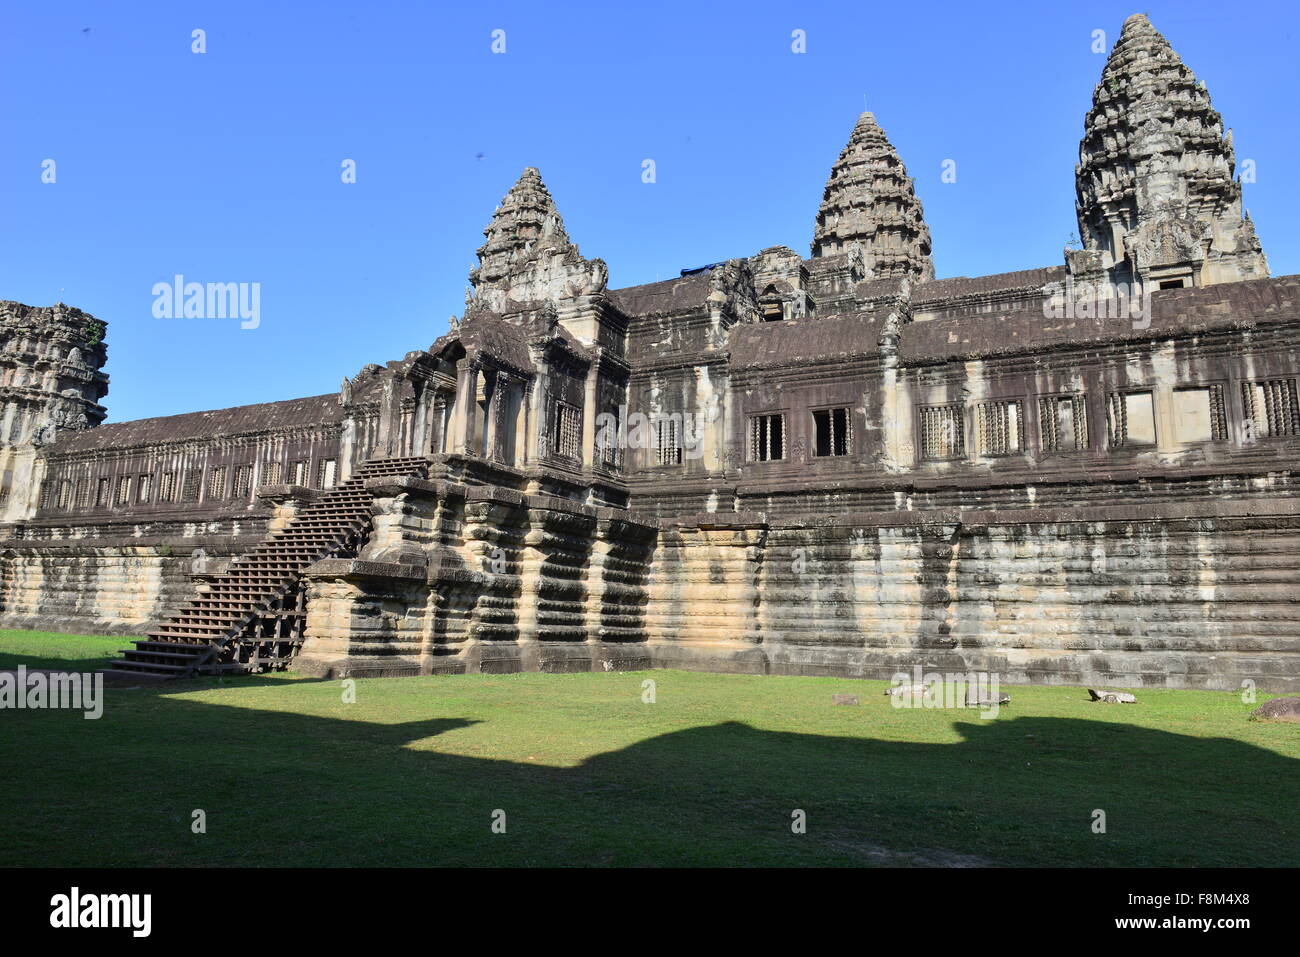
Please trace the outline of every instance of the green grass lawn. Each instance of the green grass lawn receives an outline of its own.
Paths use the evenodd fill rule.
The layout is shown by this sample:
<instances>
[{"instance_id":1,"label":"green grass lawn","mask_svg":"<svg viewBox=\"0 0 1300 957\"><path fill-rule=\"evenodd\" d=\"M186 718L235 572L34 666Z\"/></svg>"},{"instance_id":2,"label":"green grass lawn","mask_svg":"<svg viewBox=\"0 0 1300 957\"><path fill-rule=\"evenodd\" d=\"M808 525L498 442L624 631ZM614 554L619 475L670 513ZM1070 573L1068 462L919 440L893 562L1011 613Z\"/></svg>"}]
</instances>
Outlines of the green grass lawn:
<instances>
[{"instance_id":1,"label":"green grass lawn","mask_svg":"<svg viewBox=\"0 0 1300 957\"><path fill-rule=\"evenodd\" d=\"M130 637L89 636L30 631L0 630L0 670L13 669L20 665L32 668L79 670L106 668L116 658L120 649L132 647Z\"/></svg>"},{"instance_id":2,"label":"green grass lawn","mask_svg":"<svg viewBox=\"0 0 1300 957\"><path fill-rule=\"evenodd\" d=\"M883 695L884 681L639 672L357 680L355 704L343 702L343 682L278 676L107 689L104 716L95 722L69 711L0 711L0 865L897 865L971 863L1098 866L1300 865L1300 725L1254 722L1237 694L1139 689L1137 706L1095 704L1078 688L1011 687L1012 702L992 721L971 710L895 709ZM0 632L0 667L100 665L124 639ZM833 707L838 690L860 694L860 707ZM191 833L192 810L206 811L207 833ZM806 812L806 834L791 833L793 810ZM656 682L656 703L642 703L642 681ZM1093 810L1106 813L1106 834L1092 833ZM505 811L506 833L491 832L496 809Z\"/></svg>"}]
</instances>

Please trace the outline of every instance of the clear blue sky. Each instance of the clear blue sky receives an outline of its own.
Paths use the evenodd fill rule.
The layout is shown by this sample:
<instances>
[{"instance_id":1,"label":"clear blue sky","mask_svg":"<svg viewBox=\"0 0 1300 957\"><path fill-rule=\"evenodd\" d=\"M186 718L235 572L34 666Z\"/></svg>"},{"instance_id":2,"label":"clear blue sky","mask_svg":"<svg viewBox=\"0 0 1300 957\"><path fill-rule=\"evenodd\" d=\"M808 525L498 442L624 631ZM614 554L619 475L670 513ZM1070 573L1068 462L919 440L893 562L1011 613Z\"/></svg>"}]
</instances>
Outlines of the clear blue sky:
<instances>
[{"instance_id":1,"label":"clear blue sky","mask_svg":"<svg viewBox=\"0 0 1300 957\"><path fill-rule=\"evenodd\" d=\"M625 3L617 4L349 2L8 3L0 25L0 208L5 234L0 259L0 297L41 305L63 300L109 321L110 421L335 391L342 376L427 346L462 308L466 275L495 205L527 164L539 167L584 255L606 259L615 288L675 276L681 269L783 243L806 255L822 186L861 109L873 110L913 174L932 231L938 275L973 275L1059 263L1074 222L1073 170L1083 118L1105 59L1090 49L1096 28L1112 43L1136 3ZM1245 194L1274 274L1300 273L1298 22L1295 3L1146 2L1145 11L1207 87L1259 179ZM178 273L201 282L259 282L261 327L243 331L236 320L153 318L151 286ZM341 162L356 160L358 183L340 183ZM207 53L190 52L194 28L206 29ZM42 160L56 160L57 183L41 183ZM506 30L506 54L491 53L492 30ZM790 52L794 29L806 30L807 53ZM939 180L945 158L957 162L956 184ZM645 158L657 162L657 183L640 181Z\"/></svg>"}]
</instances>

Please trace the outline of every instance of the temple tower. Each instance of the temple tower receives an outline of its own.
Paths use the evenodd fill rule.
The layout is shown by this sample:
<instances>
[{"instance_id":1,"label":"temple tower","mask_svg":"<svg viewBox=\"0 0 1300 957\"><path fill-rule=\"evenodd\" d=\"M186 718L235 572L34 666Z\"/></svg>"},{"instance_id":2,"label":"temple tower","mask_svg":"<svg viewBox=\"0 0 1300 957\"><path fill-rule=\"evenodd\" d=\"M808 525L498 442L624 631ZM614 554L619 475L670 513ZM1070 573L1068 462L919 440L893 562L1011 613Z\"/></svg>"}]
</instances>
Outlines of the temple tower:
<instances>
[{"instance_id":1,"label":"temple tower","mask_svg":"<svg viewBox=\"0 0 1300 957\"><path fill-rule=\"evenodd\" d=\"M1077 209L1082 249L1066 253L1072 276L1089 280L1139 284L1146 290L1237 281L1268 276L1268 265L1248 214L1243 217L1241 183L1234 178L1236 160L1230 131L1225 135L1221 117L1212 107L1207 90L1144 15L1129 16L1105 66L1086 119L1076 174Z\"/></svg>"},{"instance_id":2,"label":"temple tower","mask_svg":"<svg viewBox=\"0 0 1300 957\"><path fill-rule=\"evenodd\" d=\"M862 113L849 140L832 169L817 216L811 257L816 258L844 254L856 245L861 251L869 278L909 278L923 280L934 278L930 234L923 215L923 208L914 191L914 185L899 156L870 112Z\"/></svg>"},{"instance_id":3,"label":"temple tower","mask_svg":"<svg viewBox=\"0 0 1300 957\"><path fill-rule=\"evenodd\" d=\"M602 260L586 260L569 237L558 210L537 169L529 166L502 200L484 233L486 241L477 251L479 263L470 273L472 288L471 307L485 308L498 314L509 315L525 305L551 302L603 292L607 281L607 268Z\"/></svg>"},{"instance_id":4,"label":"temple tower","mask_svg":"<svg viewBox=\"0 0 1300 957\"><path fill-rule=\"evenodd\" d=\"M0 514L6 522L29 517L37 505L40 477L36 450L55 441L62 433L90 428L103 422L107 410L98 402L107 394L108 378L101 370L106 361L105 323L80 310L60 303L47 307L33 307L10 301L0 301Z\"/></svg>"}]
</instances>

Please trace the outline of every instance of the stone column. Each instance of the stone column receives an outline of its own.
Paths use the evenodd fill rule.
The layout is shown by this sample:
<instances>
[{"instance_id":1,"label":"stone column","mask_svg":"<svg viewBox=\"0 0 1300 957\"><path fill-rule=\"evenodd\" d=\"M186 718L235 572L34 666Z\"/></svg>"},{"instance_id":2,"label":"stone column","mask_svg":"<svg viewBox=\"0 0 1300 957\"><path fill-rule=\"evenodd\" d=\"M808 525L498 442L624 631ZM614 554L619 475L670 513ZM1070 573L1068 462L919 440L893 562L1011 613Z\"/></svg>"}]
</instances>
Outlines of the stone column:
<instances>
[{"instance_id":1,"label":"stone column","mask_svg":"<svg viewBox=\"0 0 1300 957\"><path fill-rule=\"evenodd\" d=\"M531 381L521 379L519 389L519 407L515 423L515 461L509 464L522 467L527 465L534 459L533 450L529 447L530 426L532 411L532 405L533 385Z\"/></svg>"},{"instance_id":2,"label":"stone column","mask_svg":"<svg viewBox=\"0 0 1300 957\"><path fill-rule=\"evenodd\" d=\"M427 454L429 442L429 411L431 384L424 378L411 378L415 394L415 406L413 412L413 417L410 448L406 454L413 455L422 455Z\"/></svg>"},{"instance_id":3,"label":"stone column","mask_svg":"<svg viewBox=\"0 0 1300 957\"><path fill-rule=\"evenodd\" d=\"M533 381L530 398L525 447L527 451L527 459L531 464L545 460L549 454L550 444L549 432L550 424L547 420L549 387L547 368L543 349L530 349L533 364L537 371L537 376Z\"/></svg>"},{"instance_id":4,"label":"stone column","mask_svg":"<svg viewBox=\"0 0 1300 957\"><path fill-rule=\"evenodd\" d=\"M581 458L584 468L589 470L594 466L596 424L599 400L599 374L602 349L597 346L592 346L593 357L586 377L584 397L582 442L583 442Z\"/></svg>"},{"instance_id":5,"label":"stone column","mask_svg":"<svg viewBox=\"0 0 1300 957\"><path fill-rule=\"evenodd\" d=\"M440 389L434 392L432 403L431 422L429 432L429 441L427 449L429 453L437 454L446 450L446 441L445 432L448 397L446 393Z\"/></svg>"},{"instance_id":6,"label":"stone column","mask_svg":"<svg viewBox=\"0 0 1300 957\"><path fill-rule=\"evenodd\" d=\"M473 454L473 447L476 431L475 414L479 368L478 363L466 356L458 372L456 394L451 423L451 439L447 451L460 454Z\"/></svg>"},{"instance_id":7,"label":"stone column","mask_svg":"<svg viewBox=\"0 0 1300 957\"><path fill-rule=\"evenodd\" d=\"M491 418L491 443L487 453L492 461L505 464L512 464L506 461L505 452L507 444L505 432L509 425L507 417L512 399L511 390L515 380L505 373L497 372L489 411Z\"/></svg>"}]
</instances>

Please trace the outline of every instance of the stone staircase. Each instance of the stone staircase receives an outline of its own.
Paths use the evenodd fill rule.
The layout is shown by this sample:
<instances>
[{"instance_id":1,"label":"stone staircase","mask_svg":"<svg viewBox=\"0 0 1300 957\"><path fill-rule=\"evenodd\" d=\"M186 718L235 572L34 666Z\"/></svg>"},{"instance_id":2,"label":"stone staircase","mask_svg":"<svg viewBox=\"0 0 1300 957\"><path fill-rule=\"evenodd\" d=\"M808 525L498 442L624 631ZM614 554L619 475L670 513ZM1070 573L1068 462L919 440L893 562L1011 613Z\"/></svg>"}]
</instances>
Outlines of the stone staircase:
<instances>
[{"instance_id":1,"label":"stone staircase","mask_svg":"<svg viewBox=\"0 0 1300 957\"><path fill-rule=\"evenodd\" d=\"M428 461L420 457L389 457L366 460L346 482L329 490L299 512L288 525L231 562L230 569L154 629L112 664L111 673L156 678L180 678L207 675L251 673L284 668L301 647L306 610L301 580L303 572L316 561L350 552L363 542L371 527L371 494L364 489L364 480L381 477L426 477Z\"/></svg>"}]
</instances>

